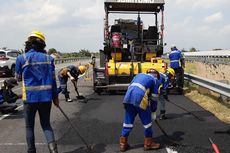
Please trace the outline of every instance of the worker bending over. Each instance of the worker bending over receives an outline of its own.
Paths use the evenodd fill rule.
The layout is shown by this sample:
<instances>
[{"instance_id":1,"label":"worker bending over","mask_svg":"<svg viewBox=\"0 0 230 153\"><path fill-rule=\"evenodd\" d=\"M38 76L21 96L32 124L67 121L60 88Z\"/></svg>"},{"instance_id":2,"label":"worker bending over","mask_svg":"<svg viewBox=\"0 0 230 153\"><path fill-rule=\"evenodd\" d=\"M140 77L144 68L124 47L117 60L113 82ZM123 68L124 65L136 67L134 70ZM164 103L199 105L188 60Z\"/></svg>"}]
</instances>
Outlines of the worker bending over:
<instances>
[{"instance_id":1,"label":"worker bending over","mask_svg":"<svg viewBox=\"0 0 230 153\"><path fill-rule=\"evenodd\" d=\"M3 114L12 113L16 111L17 105L15 103L17 100L21 98L21 95L19 95L15 94L12 90L14 87L18 85L17 80L12 78L10 78L12 79L4 80L3 84L0 89L0 110Z\"/></svg>"},{"instance_id":2,"label":"worker bending over","mask_svg":"<svg viewBox=\"0 0 230 153\"><path fill-rule=\"evenodd\" d=\"M144 149L147 150L157 149L160 148L160 144L153 142L152 135L153 134L152 129L152 124L151 111L148 99L152 92L153 87L156 85L157 76L155 76L155 70L153 69L148 69L147 74L141 73L136 75L133 79L129 86L124 98L123 102L125 110L125 115L123 125L123 127L120 139L120 151L124 152L125 151L129 148L128 141L128 137L134 125L133 125L136 115L138 114L142 123L144 127L144 136L145 134L144 143Z\"/></svg>"},{"instance_id":3,"label":"worker bending over","mask_svg":"<svg viewBox=\"0 0 230 153\"><path fill-rule=\"evenodd\" d=\"M70 102L74 101L70 98L68 88L67 90L67 86L68 78L71 78L70 79L73 83L75 87L75 89L77 93L78 94L79 94L77 88L77 82L79 75L84 74L87 69L87 66L82 65L78 66L71 65L61 69L58 73L58 78L60 82L60 87L58 89L58 93L62 92L62 94L64 94L66 102Z\"/></svg>"}]
</instances>

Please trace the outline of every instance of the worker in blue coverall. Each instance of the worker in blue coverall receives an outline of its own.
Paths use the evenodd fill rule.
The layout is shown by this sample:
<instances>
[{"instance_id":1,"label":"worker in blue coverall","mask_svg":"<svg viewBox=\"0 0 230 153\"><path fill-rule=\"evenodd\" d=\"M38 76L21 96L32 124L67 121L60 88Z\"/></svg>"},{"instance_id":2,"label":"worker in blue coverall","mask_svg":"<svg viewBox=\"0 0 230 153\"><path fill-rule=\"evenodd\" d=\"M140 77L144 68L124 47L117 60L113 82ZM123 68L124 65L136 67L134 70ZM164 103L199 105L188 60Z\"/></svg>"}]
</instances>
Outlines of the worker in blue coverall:
<instances>
[{"instance_id":1,"label":"worker in blue coverall","mask_svg":"<svg viewBox=\"0 0 230 153\"><path fill-rule=\"evenodd\" d=\"M4 114L16 112L17 105L15 103L17 100L21 98L21 95L19 95L15 94L12 90L14 87L18 85L17 80L13 78L9 78L11 79L4 80L3 84L0 89L0 112Z\"/></svg>"},{"instance_id":2,"label":"worker in blue coverall","mask_svg":"<svg viewBox=\"0 0 230 153\"><path fill-rule=\"evenodd\" d=\"M24 102L24 113L26 128L26 137L28 149L27 152L30 153L36 153L35 141L34 128L36 111L40 117L40 122L47 141L50 153L58 153L53 130L50 124L50 114L52 103L53 102L55 106L59 106L59 101L57 91L56 81L55 76L55 69L54 60L51 56L47 55L44 49L46 45L45 40L44 34L39 31L33 31L29 36L27 41L25 43L25 53L17 57L16 64L16 77L22 81L22 98Z\"/></svg>"},{"instance_id":3,"label":"worker in blue coverall","mask_svg":"<svg viewBox=\"0 0 230 153\"><path fill-rule=\"evenodd\" d=\"M159 101L160 103L160 115L159 119L162 120L166 119L166 114L165 116L166 111L165 107L166 101L169 101L168 96L168 88L171 78L172 80L175 76L175 72L172 68L168 68L165 74L160 72L160 78L157 82L158 86L155 86L157 87L153 89L154 91L154 92L151 97L151 101L150 99L152 105L151 108L152 114L152 118L156 119L157 102ZM157 92L159 95L160 96L155 96L156 94ZM156 97L158 98L155 98Z\"/></svg>"},{"instance_id":4,"label":"worker in blue coverall","mask_svg":"<svg viewBox=\"0 0 230 153\"><path fill-rule=\"evenodd\" d=\"M69 92L67 88L68 77L69 79L70 77L70 80L76 85L74 86L77 87L77 83L78 77L79 75L84 74L87 69L87 67L83 65L77 66L71 65L61 69L58 73L58 78L60 82L60 87L58 89L58 93L60 93L64 94L66 102L70 102L74 101L69 97ZM77 88L75 89L76 91L76 93L77 91L78 93Z\"/></svg>"},{"instance_id":5,"label":"worker in blue coverall","mask_svg":"<svg viewBox=\"0 0 230 153\"><path fill-rule=\"evenodd\" d=\"M183 94L183 89L184 79L184 75L185 61L181 51L177 49L178 48L174 45L171 46L171 51L169 55L170 63L170 67L173 68L176 74L176 83L178 87L178 90L179 94Z\"/></svg>"},{"instance_id":6,"label":"worker in blue coverall","mask_svg":"<svg viewBox=\"0 0 230 153\"><path fill-rule=\"evenodd\" d=\"M129 86L124 98L123 104L124 104L125 111L125 115L123 125L123 127L120 139L120 151L124 152L125 151L129 148L128 141L128 137L133 127L133 125L136 115L138 114L142 123L144 127L144 136L145 134L144 143L144 149L147 150L157 149L160 148L160 144L154 142L152 138L152 123L151 112L149 103L148 99L152 92L152 88L156 85L156 81L159 76L155 76L155 70L153 69L148 69L147 74L141 73L136 75L133 79Z\"/></svg>"}]
</instances>

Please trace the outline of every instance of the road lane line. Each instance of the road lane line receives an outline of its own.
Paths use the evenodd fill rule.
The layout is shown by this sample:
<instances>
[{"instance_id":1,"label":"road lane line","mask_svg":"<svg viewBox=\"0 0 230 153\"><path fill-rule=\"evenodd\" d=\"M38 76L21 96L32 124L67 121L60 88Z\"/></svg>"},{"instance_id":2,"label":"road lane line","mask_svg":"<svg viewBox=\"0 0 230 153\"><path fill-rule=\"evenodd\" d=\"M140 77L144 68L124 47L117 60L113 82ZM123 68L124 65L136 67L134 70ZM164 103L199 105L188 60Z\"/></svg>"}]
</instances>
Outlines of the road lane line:
<instances>
[{"instance_id":1,"label":"road lane line","mask_svg":"<svg viewBox=\"0 0 230 153\"><path fill-rule=\"evenodd\" d=\"M8 117L14 113L9 113L11 114L4 114L4 115L0 117L0 121L6 118L7 117ZM22 108L23 106L23 104L19 106L14 110L18 110Z\"/></svg>"},{"instance_id":2,"label":"road lane line","mask_svg":"<svg viewBox=\"0 0 230 153\"><path fill-rule=\"evenodd\" d=\"M166 149L167 153L178 153L178 152L170 148L166 147Z\"/></svg>"},{"instance_id":3,"label":"road lane line","mask_svg":"<svg viewBox=\"0 0 230 153\"><path fill-rule=\"evenodd\" d=\"M0 146L25 146L28 144L26 143L0 143ZM46 143L35 143L36 146L38 146L41 145L39 146L46 145L48 144Z\"/></svg>"}]
</instances>

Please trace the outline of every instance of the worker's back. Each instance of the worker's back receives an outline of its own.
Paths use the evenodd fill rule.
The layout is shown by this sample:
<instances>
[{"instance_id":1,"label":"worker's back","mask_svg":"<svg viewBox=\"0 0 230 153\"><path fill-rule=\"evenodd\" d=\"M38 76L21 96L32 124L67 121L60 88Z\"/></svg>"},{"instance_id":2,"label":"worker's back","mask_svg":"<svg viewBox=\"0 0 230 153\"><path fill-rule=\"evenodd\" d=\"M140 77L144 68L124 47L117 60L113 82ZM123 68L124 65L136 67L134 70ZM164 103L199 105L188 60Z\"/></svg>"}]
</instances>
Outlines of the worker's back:
<instances>
[{"instance_id":1,"label":"worker's back","mask_svg":"<svg viewBox=\"0 0 230 153\"><path fill-rule=\"evenodd\" d=\"M54 75L54 59L50 56L46 54L39 52L38 52L33 49L31 49L24 55L20 55L17 60L16 67L17 65L16 72L18 74L22 74L22 78L23 82L22 86L23 92L23 100L24 100L28 102L48 102L52 100L53 96L52 88L53 89L52 85L55 80Z\"/></svg>"}]
</instances>

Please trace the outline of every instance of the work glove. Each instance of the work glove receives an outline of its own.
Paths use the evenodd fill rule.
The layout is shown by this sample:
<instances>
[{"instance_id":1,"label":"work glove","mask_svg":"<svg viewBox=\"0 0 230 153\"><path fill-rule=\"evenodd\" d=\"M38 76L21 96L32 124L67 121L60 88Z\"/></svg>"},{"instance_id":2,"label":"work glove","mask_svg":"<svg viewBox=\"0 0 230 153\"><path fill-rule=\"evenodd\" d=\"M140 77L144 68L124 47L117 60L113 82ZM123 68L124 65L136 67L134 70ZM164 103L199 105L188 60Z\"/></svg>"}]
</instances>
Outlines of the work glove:
<instances>
[{"instance_id":1,"label":"work glove","mask_svg":"<svg viewBox=\"0 0 230 153\"><path fill-rule=\"evenodd\" d=\"M75 81L75 78L74 77L70 77L71 81Z\"/></svg>"},{"instance_id":2,"label":"work glove","mask_svg":"<svg viewBox=\"0 0 230 153\"><path fill-rule=\"evenodd\" d=\"M157 117L157 113L155 112L153 112L151 113L152 121L155 121Z\"/></svg>"},{"instance_id":3,"label":"work glove","mask_svg":"<svg viewBox=\"0 0 230 153\"><path fill-rule=\"evenodd\" d=\"M57 97L53 99L53 102L56 107L59 107L59 101L58 97Z\"/></svg>"}]
</instances>

